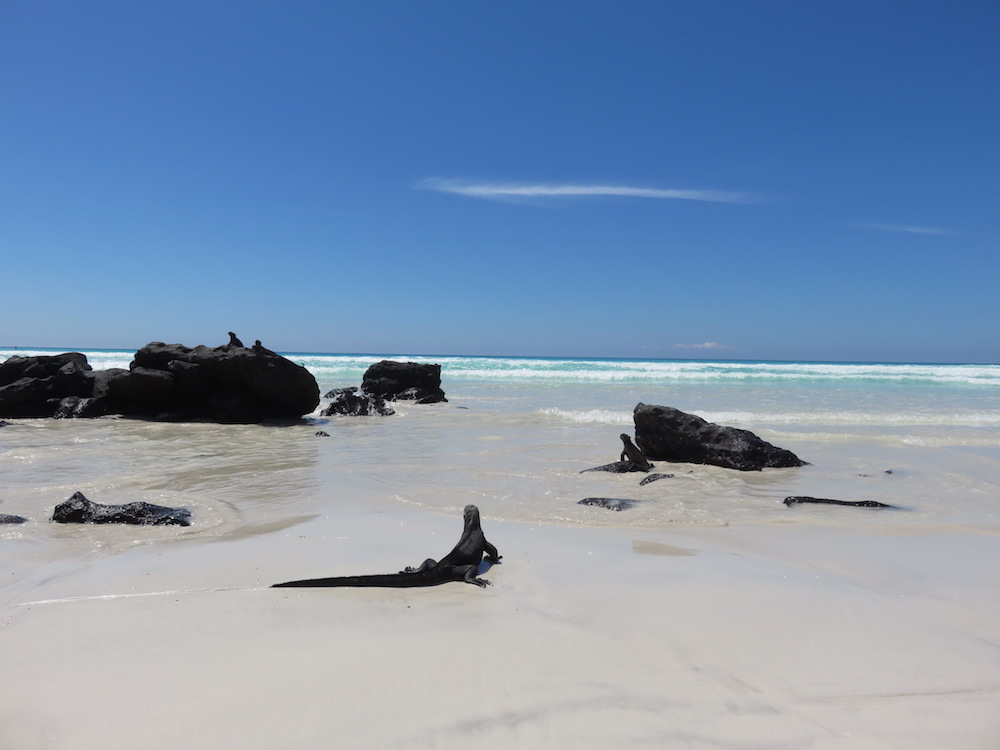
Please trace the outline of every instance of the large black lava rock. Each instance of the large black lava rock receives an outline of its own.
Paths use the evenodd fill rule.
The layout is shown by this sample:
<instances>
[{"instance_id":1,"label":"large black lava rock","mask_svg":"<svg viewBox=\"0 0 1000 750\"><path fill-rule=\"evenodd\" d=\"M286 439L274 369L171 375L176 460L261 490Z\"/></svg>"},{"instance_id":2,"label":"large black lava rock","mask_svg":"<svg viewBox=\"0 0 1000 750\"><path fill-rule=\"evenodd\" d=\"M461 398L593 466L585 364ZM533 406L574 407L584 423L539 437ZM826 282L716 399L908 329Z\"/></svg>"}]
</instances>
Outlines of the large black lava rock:
<instances>
[{"instance_id":1,"label":"large black lava rock","mask_svg":"<svg viewBox=\"0 0 1000 750\"><path fill-rule=\"evenodd\" d=\"M245 348L233 336L230 344L213 348L202 346L191 348L178 344L150 343L137 352L129 368L92 372L84 354L72 353L51 357L11 358L0 364L0 416L31 417L39 416L90 417L113 414L163 420L199 420L232 423L296 420L316 409L319 403L319 388L313 375L305 368L257 344Z\"/></svg>"},{"instance_id":2,"label":"large black lava rock","mask_svg":"<svg viewBox=\"0 0 1000 750\"><path fill-rule=\"evenodd\" d=\"M103 505L92 502L80 492L75 492L69 499L56 506L51 521L59 523L103 524L159 525L171 525L190 526L191 512L185 508L172 508L140 501L121 505Z\"/></svg>"},{"instance_id":3,"label":"large black lava rock","mask_svg":"<svg viewBox=\"0 0 1000 750\"><path fill-rule=\"evenodd\" d=\"M437 364L425 364L384 360L370 366L363 377L362 389L366 394L380 396L388 400L413 400L421 404L447 402L444 392L441 388L441 366Z\"/></svg>"},{"instance_id":4,"label":"large black lava rock","mask_svg":"<svg viewBox=\"0 0 1000 750\"><path fill-rule=\"evenodd\" d=\"M807 464L790 451L776 447L747 430L713 424L695 415L683 412L671 407L639 403L634 410L636 444L648 459L713 465L744 471L760 470L764 468L797 467Z\"/></svg>"},{"instance_id":5,"label":"large black lava rock","mask_svg":"<svg viewBox=\"0 0 1000 750\"><path fill-rule=\"evenodd\" d=\"M260 346L246 347L231 344L213 348L199 346L192 349L182 345L153 342L137 351L127 377L114 378L108 383L109 399L126 414L152 414L165 419L202 419L221 422L254 423L269 420L296 419L315 410L319 403L319 388L313 375L305 368Z\"/></svg>"},{"instance_id":6,"label":"large black lava rock","mask_svg":"<svg viewBox=\"0 0 1000 750\"><path fill-rule=\"evenodd\" d=\"M55 414L62 399L68 397L89 397L93 390L95 376L83 353L65 353L59 355L30 357L12 356L0 364L0 416L15 417L50 417Z\"/></svg>"}]
</instances>

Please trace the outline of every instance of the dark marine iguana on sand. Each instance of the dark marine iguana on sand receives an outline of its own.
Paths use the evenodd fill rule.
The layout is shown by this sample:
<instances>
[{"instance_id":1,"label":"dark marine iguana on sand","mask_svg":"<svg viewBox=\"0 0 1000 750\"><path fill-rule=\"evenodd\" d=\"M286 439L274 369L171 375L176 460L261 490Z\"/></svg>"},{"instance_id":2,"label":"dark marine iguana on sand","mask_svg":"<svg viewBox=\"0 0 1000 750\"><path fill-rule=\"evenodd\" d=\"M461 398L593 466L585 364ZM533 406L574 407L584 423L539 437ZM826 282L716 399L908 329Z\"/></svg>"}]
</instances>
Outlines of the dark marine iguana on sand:
<instances>
[{"instance_id":1,"label":"dark marine iguana on sand","mask_svg":"<svg viewBox=\"0 0 1000 750\"><path fill-rule=\"evenodd\" d=\"M417 568L408 567L400 573L336 577L300 580L276 584L271 587L410 587L433 586L452 581L462 581L484 587L491 584L488 580L477 578L479 564L484 556L489 563L498 563L501 558L494 546L487 541L481 528L479 508L474 505L468 505L463 509L464 528L460 539L452 551L439 561L427 559Z\"/></svg>"}]
</instances>

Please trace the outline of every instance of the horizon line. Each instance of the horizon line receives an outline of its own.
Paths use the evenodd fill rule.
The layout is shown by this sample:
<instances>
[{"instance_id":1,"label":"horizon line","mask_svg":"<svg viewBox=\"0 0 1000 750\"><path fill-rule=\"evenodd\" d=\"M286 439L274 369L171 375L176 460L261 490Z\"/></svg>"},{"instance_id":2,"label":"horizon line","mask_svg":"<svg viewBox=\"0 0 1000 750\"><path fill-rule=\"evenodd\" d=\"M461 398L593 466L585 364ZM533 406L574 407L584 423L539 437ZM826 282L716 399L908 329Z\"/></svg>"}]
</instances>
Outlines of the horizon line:
<instances>
[{"instance_id":1,"label":"horizon line","mask_svg":"<svg viewBox=\"0 0 1000 750\"><path fill-rule=\"evenodd\" d=\"M738 357L724 358L636 357L585 355L537 355L515 354L461 354L423 353L387 350L380 352L331 352L309 351L277 351L280 356L305 355L367 357L404 356L429 358L434 357L460 358L465 357L527 359L586 360L676 361L737 362L779 363L786 364L836 364L889 365L1000 366L1000 362L952 361L931 360L915 361L885 360L787 359L754 358ZM123 352L138 351L139 347L83 347L71 348L44 346L0 346L0 351L50 350L64 353L85 350Z\"/></svg>"}]
</instances>

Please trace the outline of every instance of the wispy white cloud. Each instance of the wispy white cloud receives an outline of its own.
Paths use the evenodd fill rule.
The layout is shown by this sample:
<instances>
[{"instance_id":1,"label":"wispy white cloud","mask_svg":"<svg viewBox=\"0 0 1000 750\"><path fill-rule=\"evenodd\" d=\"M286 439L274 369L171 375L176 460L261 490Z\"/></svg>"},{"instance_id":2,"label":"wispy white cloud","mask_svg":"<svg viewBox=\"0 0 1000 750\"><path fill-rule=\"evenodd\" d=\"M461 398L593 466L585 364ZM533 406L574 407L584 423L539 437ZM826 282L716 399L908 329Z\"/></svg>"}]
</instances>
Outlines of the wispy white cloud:
<instances>
[{"instance_id":1,"label":"wispy white cloud","mask_svg":"<svg viewBox=\"0 0 1000 750\"><path fill-rule=\"evenodd\" d=\"M711 341L695 344L675 344L673 348L686 349L695 349L714 350L727 349L731 348L730 346Z\"/></svg>"},{"instance_id":2,"label":"wispy white cloud","mask_svg":"<svg viewBox=\"0 0 1000 750\"><path fill-rule=\"evenodd\" d=\"M759 203L762 199L753 193L711 190L649 188L619 185L583 184L534 184L472 182L460 179L428 178L417 183L416 188L472 197L497 200L572 197L604 197L608 196L682 200L728 203Z\"/></svg>"},{"instance_id":3,"label":"wispy white cloud","mask_svg":"<svg viewBox=\"0 0 1000 750\"><path fill-rule=\"evenodd\" d=\"M879 223L854 223L849 225L854 228L907 233L930 235L950 235L954 233L948 229L909 225L903 225Z\"/></svg>"}]
</instances>

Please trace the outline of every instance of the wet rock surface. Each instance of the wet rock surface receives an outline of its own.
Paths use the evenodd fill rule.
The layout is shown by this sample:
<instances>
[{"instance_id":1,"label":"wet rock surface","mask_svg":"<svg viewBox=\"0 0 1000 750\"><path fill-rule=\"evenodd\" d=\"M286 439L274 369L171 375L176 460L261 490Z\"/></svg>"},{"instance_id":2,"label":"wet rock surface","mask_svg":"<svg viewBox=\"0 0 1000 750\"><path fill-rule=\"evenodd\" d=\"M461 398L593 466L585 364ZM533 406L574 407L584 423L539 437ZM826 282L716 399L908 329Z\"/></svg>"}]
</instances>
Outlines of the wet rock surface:
<instances>
[{"instance_id":1,"label":"wet rock surface","mask_svg":"<svg viewBox=\"0 0 1000 750\"><path fill-rule=\"evenodd\" d=\"M774 446L747 430L713 424L696 415L686 413L671 407L639 403L634 410L636 444L648 459L712 465L744 471L753 471L769 468L799 467L807 464L790 451Z\"/></svg>"},{"instance_id":2,"label":"wet rock surface","mask_svg":"<svg viewBox=\"0 0 1000 750\"><path fill-rule=\"evenodd\" d=\"M191 512L185 508L173 508L140 501L119 505L103 505L90 501L80 492L75 492L69 499L56 506L51 521L58 523L155 525L172 525L189 526L191 522Z\"/></svg>"}]
</instances>

